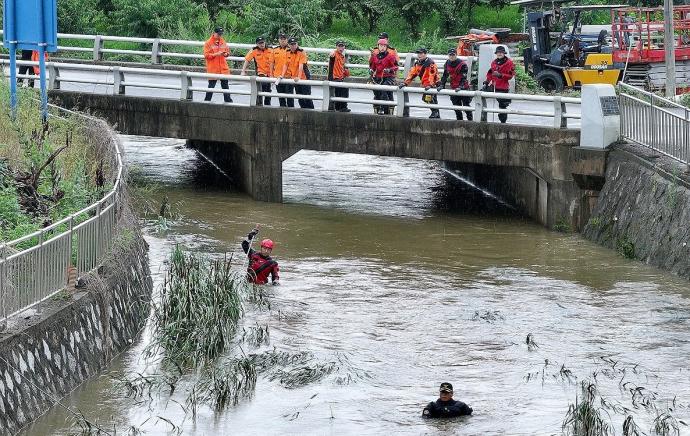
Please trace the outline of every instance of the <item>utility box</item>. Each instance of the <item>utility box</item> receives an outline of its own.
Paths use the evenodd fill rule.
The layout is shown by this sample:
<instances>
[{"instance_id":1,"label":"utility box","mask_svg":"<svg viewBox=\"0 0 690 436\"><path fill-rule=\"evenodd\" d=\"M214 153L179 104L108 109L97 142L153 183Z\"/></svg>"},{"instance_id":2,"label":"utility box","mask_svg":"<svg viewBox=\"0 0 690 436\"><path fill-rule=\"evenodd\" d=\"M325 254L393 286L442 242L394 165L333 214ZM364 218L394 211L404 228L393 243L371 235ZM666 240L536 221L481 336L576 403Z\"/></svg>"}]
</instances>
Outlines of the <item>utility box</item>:
<instances>
[{"instance_id":1,"label":"utility box","mask_svg":"<svg viewBox=\"0 0 690 436\"><path fill-rule=\"evenodd\" d=\"M495 51L497 47L502 46L506 49L506 56L512 59L508 45L502 44L485 44L479 46L478 67L478 88L481 89L482 84L486 79L487 73L491 66L492 61L495 59ZM510 92L515 93L515 78L510 80Z\"/></svg>"},{"instance_id":2,"label":"utility box","mask_svg":"<svg viewBox=\"0 0 690 436\"><path fill-rule=\"evenodd\" d=\"M604 149L620 139L620 110L615 89L612 85L604 84L582 85L582 91L580 141L580 146L590 148Z\"/></svg>"}]
</instances>

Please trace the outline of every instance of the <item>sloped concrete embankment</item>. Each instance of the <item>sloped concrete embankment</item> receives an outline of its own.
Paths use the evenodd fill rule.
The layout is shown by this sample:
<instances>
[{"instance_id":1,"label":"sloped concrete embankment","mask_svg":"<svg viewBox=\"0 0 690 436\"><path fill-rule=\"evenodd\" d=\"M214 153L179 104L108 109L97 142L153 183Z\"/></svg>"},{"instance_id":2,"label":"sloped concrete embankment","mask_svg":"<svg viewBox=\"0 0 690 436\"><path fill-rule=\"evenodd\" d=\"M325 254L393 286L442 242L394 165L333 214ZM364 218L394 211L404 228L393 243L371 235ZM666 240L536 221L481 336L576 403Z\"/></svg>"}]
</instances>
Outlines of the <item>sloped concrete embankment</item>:
<instances>
[{"instance_id":1,"label":"sloped concrete embankment","mask_svg":"<svg viewBox=\"0 0 690 436\"><path fill-rule=\"evenodd\" d=\"M606 181L592 214L582 233L586 238L615 250L625 257L636 259L686 278L690 278L690 175L686 166L645 148L631 145L618 145L610 152L607 164Z\"/></svg>"}]
</instances>

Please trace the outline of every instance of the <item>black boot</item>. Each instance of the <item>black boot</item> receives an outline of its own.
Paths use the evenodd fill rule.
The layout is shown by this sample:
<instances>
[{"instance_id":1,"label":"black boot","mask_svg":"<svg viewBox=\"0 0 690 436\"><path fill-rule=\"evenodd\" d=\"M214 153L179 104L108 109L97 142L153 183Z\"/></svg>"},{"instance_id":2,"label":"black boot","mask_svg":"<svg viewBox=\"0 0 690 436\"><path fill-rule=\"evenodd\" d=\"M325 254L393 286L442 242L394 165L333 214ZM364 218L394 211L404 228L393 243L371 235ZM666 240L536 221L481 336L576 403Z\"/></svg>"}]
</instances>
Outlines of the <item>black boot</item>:
<instances>
[{"instance_id":1,"label":"black boot","mask_svg":"<svg viewBox=\"0 0 690 436\"><path fill-rule=\"evenodd\" d=\"M439 110L435 109L433 109L429 118L432 119L439 119L440 117L440 115Z\"/></svg>"}]
</instances>

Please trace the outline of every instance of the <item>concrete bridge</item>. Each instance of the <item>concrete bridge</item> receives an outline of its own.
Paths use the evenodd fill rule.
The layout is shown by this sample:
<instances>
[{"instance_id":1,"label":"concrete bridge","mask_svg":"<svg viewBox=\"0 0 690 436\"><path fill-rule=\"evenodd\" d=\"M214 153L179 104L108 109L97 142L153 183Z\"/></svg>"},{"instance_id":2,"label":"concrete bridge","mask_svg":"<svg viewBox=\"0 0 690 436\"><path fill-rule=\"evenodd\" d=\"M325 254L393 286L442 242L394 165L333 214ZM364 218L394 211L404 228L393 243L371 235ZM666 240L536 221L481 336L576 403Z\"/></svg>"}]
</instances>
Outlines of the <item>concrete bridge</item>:
<instances>
[{"instance_id":1,"label":"concrete bridge","mask_svg":"<svg viewBox=\"0 0 690 436\"><path fill-rule=\"evenodd\" d=\"M52 101L62 106L87 110L102 116L124 134L182 138L216 163L256 200L282 202L282 162L302 149L401 157L443 161L467 177L484 185L489 181L496 193L514 204L541 223L551 226L562 220L577 229L583 225L590 211L590 199L595 193L589 190L598 188L590 176L603 176L605 157L603 152L579 148L580 134L578 130L549 127L396 117L386 117L352 113L348 114L269 107L243 107L167 99L54 90L51 94Z\"/></svg>"}]
</instances>

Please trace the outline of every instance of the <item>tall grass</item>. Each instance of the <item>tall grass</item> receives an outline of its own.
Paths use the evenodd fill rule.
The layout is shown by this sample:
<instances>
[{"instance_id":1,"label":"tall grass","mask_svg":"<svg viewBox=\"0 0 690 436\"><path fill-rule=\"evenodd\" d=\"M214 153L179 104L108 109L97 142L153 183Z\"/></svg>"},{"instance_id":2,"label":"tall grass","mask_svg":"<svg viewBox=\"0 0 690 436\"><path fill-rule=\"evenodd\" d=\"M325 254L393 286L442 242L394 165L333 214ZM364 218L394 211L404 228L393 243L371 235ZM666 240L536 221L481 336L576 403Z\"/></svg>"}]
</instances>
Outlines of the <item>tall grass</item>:
<instances>
[{"instance_id":1,"label":"tall grass","mask_svg":"<svg viewBox=\"0 0 690 436\"><path fill-rule=\"evenodd\" d=\"M169 268L164 283L161 301L154 308L154 332L150 352L162 350L166 359L180 365L197 367L206 365L228 350L233 340L239 321L243 314L242 298L247 292L248 285L244 277L232 269L232 259L210 260L194 254L184 253L179 247L175 247L170 257Z\"/></svg>"}]
</instances>

